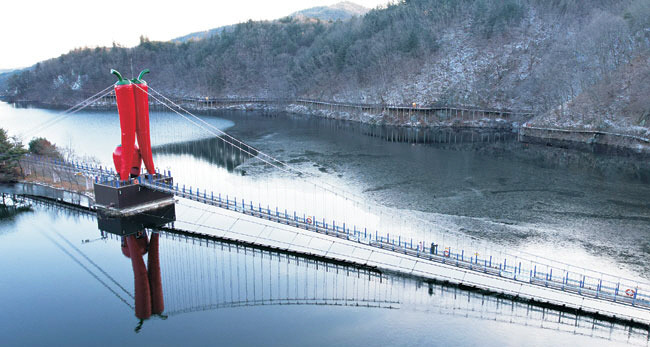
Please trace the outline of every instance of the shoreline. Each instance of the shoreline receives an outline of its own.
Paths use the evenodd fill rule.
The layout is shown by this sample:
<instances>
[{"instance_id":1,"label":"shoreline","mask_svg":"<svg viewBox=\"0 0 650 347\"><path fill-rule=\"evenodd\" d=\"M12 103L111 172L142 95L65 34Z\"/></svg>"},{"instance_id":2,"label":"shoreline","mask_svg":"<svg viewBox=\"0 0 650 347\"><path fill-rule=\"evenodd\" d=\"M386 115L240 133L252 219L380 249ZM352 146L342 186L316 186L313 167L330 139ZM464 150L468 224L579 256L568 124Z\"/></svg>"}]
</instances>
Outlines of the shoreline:
<instances>
[{"instance_id":1,"label":"shoreline","mask_svg":"<svg viewBox=\"0 0 650 347\"><path fill-rule=\"evenodd\" d=\"M464 111L459 108L450 108L456 111L456 117L441 116L439 111L430 111L423 116L417 112L425 109L384 108L368 105L368 107L343 103L337 104L329 103L325 108L310 107L308 102L276 101L263 100L248 102L239 102L235 100L229 102L194 99L185 99L178 102L184 109L195 112L206 112L224 110L249 112L249 111L284 112L294 115L346 121L372 126L391 127L397 129L408 129L415 132L436 129L447 129L460 130L464 129L510 131L517 135L517 141L523 143L575 150L582 152L603 153L619 156L633 156L650 157L650 139L636 135L578 128L538 127L527 123L527 117L511 113L515 116L499 117L497 111L483 111L483 117L470 116L474 111ZM31 107L65 110L71 105L24 101L11 103ZM102 101L86 107L92 110L116 110L114 99L109 101ZM154 103L150 105L152 110L169 111L164 105Z\"/></svg>"}]
</instances>

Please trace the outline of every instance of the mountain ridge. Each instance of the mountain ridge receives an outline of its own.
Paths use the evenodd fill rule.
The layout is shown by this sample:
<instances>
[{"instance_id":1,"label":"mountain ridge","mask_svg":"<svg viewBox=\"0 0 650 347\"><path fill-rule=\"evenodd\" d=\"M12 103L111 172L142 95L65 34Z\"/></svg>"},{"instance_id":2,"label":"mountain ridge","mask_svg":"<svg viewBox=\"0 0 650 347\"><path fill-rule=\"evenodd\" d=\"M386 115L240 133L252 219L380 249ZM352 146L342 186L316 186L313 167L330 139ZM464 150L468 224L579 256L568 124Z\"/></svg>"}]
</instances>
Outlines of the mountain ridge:
<instances>
[{"instance_id":1,"label":"mountain ridge","mask_svg":"<svg viewBox=\"0 0 650 347\"><path fill-rule=\"evenodd\" d=\"M274 20L279 20L283 18L298 18L303 20L312 19L327 21L346 20L355 16L359 16L366 13L370 10L365 7L349 1L344 1L328 6L318 6L297 11L285 17L279 18ZM236 24L230 24L202 31L195 32L169 40L173 42L183 42L193 40L201 40L221 33L226 30L232 30Z\"/></svg>"},{"instance_id":2,"label":"mountain ridge","mask_svg":"<svg viewBox=\"0 0 650 347\"><path fill-rule=\"evenodd\" d=\"M328 6L319 6L294 12L288 17L302 17L327 21L346 20L354 16L361 16L367 13L370 9L349 1L344 1Z\"/></svg>"}]
</instances>

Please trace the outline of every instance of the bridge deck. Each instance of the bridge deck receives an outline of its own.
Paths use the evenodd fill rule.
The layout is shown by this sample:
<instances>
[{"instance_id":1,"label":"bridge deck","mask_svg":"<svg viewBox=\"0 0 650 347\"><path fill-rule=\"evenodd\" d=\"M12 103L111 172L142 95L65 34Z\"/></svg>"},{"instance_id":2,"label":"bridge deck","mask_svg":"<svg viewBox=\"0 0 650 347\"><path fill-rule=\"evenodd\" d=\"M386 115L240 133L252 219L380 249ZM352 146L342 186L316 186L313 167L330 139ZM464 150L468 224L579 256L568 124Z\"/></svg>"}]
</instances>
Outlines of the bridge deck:
<instances>
[{"instance_id":1,"label":"bridge deck","mask_svg":"<svg viewBox=\"0 0 650 347\"><path fill-rule=\"evenodd\" d=\"M187 208L178 214L184 229L196 232L204 232L216 236L335 259L395 272L456 283L533 300L571 307L588 311L650 323L650 298L647 289L632 281L614 277L602 279L607 275L601 274L599 278L592 274L564 271L559 267L521 259L517 262L506 259L494 260L490 257L468 256L470 252L448 248L441 252L425 246L411 244L363 230L339 225L333 225L293 214L284 213L241 200L222 199L219 195L188 191L174 186L142 181L138 184L176 195ZM113 179L111 173L89 165L50 162L42 164L57 166L58 170L66 169L92 176L96 181ZM192 212L200 211L200 216L193 220Z\"/></svg>"},{"instance_id":2,"label":"bridge deck","mask_svg":"<svg viewBox=\"0 0 650 347\"><path fill-rule=\"evenodd\" d=\"M438 262L425 258L419 258L387 248L381 248L368 244L361 243L354 239L349 240L329 234L325 235L298 227L222 208L206 206L202 203L181 198L177 207L179 219L175 223L175 227L212 236L266 246L272 246L279 249L313 255L375 268L387 271L430 279L446 281L539 302L571 307L576 309L650 324L650 311L639 306L581 295L576 291L562 290L556 285L540 285L539 280L527 282L497 276L491 271L486 272L472 268L457 266L455 262Z\"/></svg>"}]
</instances>

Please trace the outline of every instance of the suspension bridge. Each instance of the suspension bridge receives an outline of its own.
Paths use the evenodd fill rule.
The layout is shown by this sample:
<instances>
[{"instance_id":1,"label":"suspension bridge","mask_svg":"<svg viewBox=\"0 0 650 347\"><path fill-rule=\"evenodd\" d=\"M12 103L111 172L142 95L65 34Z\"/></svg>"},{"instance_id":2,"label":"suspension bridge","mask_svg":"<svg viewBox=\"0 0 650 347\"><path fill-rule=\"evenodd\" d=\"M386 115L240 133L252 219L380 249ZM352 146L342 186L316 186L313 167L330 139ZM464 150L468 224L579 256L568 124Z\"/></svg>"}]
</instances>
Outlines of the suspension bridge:
<instances>
[{"instance_id":1,"label":"suspension bridge","mask_svg":"<svg viewBox=\"0 0 650 347\"><path fill-rule=\"evenodd\" d=\"M412 227L422 229L402 235L405 218L414 219L413 215L393 216L399 212L386 212L356 194L323 180L316 174L276 158L232 136L150 87L146 89L134 84L154 102L161 104L188 123L204 132L205 137L224 143L244 156L243 162L250 167L258 166L267 172L292 177L295 186L311 186L308 197L297 187L275 187L270 180L265 191L252 192L243 184L213 189L193 187L171 179L171 170L157 170L156 175L142 173L135 179L122 180L114 169L92 164L37 157L27 157L21 161L24 171L61 181L67 176L84 182L81 190L89 194L92 185L118 189L135 186L176 197L183 209L176 224L197 234L202 234L326 258L374 268L384 271L443 281L526 299L650 324L650 283L604 273L523 253L497 250L438 228L426 220L418 219ZM111 93L111 86L60 115L65 118ZM61 118L56 118L34 128L39 129L49 126ZM209 174L203 181L210 182Z\"/></svg>"},{"instance_id":2,"label":"suspension bridge","mask_svg":"<svg viewBox=\"0 0 650 347\"><path fill-rule=\"evenodd\" d=\"M160 317L172 320L177 316L203 311L232 309L238 307L316 305L361 307L373 309L408 310L493 321L565 332L612 341L645 344L650 337L647 327L577 313L569 309L559 309L506 298L479 291L464 290L452 285L389 274L370 268L329 261L324 258L304 257L297 253L279 251L240 242L231 242L217 237L197 234L174 226L147 231L150 236L160 235L159 257L165 309ZM114 248L117 257L123 238L104 232L99 239L91 240L75 239L75 232L65 233L42 231L45 237L115 298L116 304L123 305L131 312L137 305L132 283L124 280L130 270L115 267L112 259L97 256L90 245L97 242L105 244L99 254L105 255L105 248ZM88 208L76 208L47 200L23 197L18 199L64 215L73 214L86 219L95 219L95 213ZM147 329L145 323L136 329Z\"/></svg>"}]
</instances>

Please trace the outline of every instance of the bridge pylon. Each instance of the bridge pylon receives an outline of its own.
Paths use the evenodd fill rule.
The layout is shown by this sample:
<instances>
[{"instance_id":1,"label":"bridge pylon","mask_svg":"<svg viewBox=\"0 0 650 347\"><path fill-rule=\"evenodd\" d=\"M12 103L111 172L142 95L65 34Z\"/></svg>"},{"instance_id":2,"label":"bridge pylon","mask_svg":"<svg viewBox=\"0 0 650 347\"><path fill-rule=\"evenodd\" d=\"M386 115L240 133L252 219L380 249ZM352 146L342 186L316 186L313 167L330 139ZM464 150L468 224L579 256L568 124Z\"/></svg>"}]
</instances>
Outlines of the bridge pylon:
<instances>
[{"instance_id":1,"label":"bridge pylon","mask_svg":"<svg viewBox=\"0 0 650 347\"><path fill-rule=\"evenodd\" d=\"M113 153L113 158L116 174L103 177L95 182L94 186L95 200L97 207L103 210L105 214L116 216L136 215L148 211L174 204L173 193L163 192L149 187L171 187L174 179L167 173L156 172L152 156L150 136L148 89L147 84L142 78L150 70L146 69L141 72L137 78L131 80L125 79L117 70L110 70L118 79L114 86L121 130L121 144L117 146ZM146 174L141 171L143 161L147 170Z\"/></svg>"}]
</instances>

